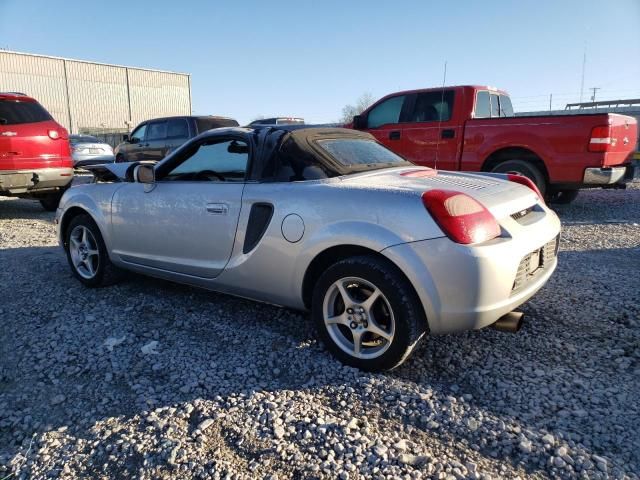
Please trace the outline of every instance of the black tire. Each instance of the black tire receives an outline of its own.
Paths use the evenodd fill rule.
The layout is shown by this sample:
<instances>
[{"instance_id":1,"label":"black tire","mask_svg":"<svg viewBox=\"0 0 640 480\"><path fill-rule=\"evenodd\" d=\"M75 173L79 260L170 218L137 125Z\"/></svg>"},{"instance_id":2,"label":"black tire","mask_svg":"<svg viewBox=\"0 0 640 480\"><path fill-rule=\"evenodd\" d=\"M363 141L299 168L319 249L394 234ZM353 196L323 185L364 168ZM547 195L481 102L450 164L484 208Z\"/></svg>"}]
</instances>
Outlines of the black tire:
<instances>
[{"instance_id":1,"label":"black tire","mask_svg":"<svg viewBox=\"0 0 640 480\"><path fill-rule=\"evenodd\" d=\"M117 154L115 160L116 163L121 163L126 162L126 160L123 154Z\"/></svg>"},{"instance_id":2,"label":"black tire","mask_svg":"<svg viewBox=\"0 0 640 480\"><path fill-rule=\"evenodd\" d=\"M569 204L575 200L579 194L579 190L575 189L570 190L557 190L552 192L549 196L548 201L554 204Z\"/></svg>"},{"instance_id":3,"label":"black tire","mask_svg":"<svg viewBox=\"0 0 640 480\"><path fill-rule=\"evenodd\" d=\"M53 212L57 210L60 200L64 192L56 192L47 195L39 199L42 206L46 211Z\"/></svg>"},{"instance_id":4,"label":"black tire","mask_svg":"<svg viewBox=\"0 0 640 480\"><path fill-rule=\"evenodd\" d=\"M312 317L319 337L333 355L345 364L367 371L382 371L394 369L405 361L427 332L427 324L423 308L411 284L394 265L384 259L371 256L358 256L339 261L328 268L319 278L314 288L312 300ZM374 302L371 311L375 308L383 308L394 323L394 328L387 326L392 333L392 341L387 341L364 330L362 348L383 349L378 357L370 358L360 358L348 353L336 343L329 331L329 327L325 322L325 300L331 299L331 290L338 281L355 277L364 280L381 291L383 296L378 300L384 304ZM333 332L340 331L344 338L351 336L354 345L353 326L335 325ZM346 319L347 307L344 301L341 308ZM381 325L379 321L369 317L372 325ZM357 328L370 326L365 319ZM374 346L365 346L364 338L370 339L367 343ZM381 346L376 346L374 342L381 342Z\"/></svg>"},{"instance_id":5,"label":"black tire","mask_svg":"<svg viewBox=\"0 0 640 480\"><path fill-rule=\"evenodd\" d=\"M112 285L120 280L122 276L122 271L113 265L110 260L102 236L98 227L92 218L86 214L82 214L73 218L70 222L64 234L64 247L69 265L75 277L86 286L90 288ZM95 273L90 279L83 275L74 263L70 246L71 244L71 237L77 227L83 227L89 230L96 244L90 247L97 248L98 256L97 260L93 262Z\"/></svg>"},{"instance_id":6,"label":"black tire","mask_svg":"<svg viewBox=\"0 0 640 480\"><path fill-rule=\"evenodd\" d=\"M492 170L492 172L501 173L509 173L514 172L525 176L534 182L543 196L544 197L547 190L547 186L544 174L542 172L536 165L526 161L525 160L514 160L507 160L495 166Z\"/></svg>"}]
</instances>

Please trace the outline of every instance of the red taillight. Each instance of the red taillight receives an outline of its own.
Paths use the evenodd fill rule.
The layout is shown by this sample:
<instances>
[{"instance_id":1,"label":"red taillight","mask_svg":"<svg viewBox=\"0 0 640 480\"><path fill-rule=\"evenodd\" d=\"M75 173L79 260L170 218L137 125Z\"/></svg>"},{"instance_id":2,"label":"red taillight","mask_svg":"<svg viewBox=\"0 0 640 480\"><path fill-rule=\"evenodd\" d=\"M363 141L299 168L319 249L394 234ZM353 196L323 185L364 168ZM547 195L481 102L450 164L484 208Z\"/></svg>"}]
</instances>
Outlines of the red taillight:
<instances>
[{"instance_id":1,"label":"red taillight","mask_svg":"<svg viewBox=\"0 0 640 480\"><path fill-rule=\"evenodd\" d=\"M527 177L523 175L514 173L509 173L511 174L507 174L508 180L513 182L518 183L527 187L534 191L538 197L539 197L540 201L544 203L544 198L536 185L532 180Z\"/></svg>"},{"instance_id":2,"label":"red taillight","mask_svg":"<svg viewBox=\"0 0 640 480\"><path fill-rule=\"evenodd\" d=\"M605 152L609 150L613 143L612 130L610 125L604 125L600 126L597 126L592 129L590 138L589 143L588 150L592 152Z\"/></svg>"},{"instance_id":3,"label":"red taillight","mask_svg":"<svg viewBox=\"0 0 640 480\"><path fill-rule=\"evenodd\" d=\"M465 244L480 243L498 237L500 233L500 227L493 215L480 203L466 194L454 191L437 189L422 193L422 199L423 203L436 222L447 236L456 243Z\"/></svg>"}]
</instances>

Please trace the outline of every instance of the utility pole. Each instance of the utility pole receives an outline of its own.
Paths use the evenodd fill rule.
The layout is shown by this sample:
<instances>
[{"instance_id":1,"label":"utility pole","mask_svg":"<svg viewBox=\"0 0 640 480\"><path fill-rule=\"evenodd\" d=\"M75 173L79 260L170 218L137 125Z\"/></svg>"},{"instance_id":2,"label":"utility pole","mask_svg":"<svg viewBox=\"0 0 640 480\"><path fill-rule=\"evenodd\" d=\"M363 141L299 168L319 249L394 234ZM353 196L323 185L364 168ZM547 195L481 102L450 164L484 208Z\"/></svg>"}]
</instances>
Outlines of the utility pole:
<instances>
[{"instance_id":1,"label":"utility pole","mask_svg":"<svg viewBox=\"0 0 640 480\"><path fill-rule=\"evenodd\" d=\"M552 111L552 94L550 94L549 99L549 111Z\"/></svg>"},{"instance_id":2,"label":"utility pole","mask_svg":"<svg viewBox=\"0 0 640 480\"><path fill-rule=\"evenodd\" d=\"M590 90L592 90L593 93L591 97L591 101L594 102L595 102L596 95L597 91L601 89L601 87L591 87Z\"/></svg>"}]
</instances>

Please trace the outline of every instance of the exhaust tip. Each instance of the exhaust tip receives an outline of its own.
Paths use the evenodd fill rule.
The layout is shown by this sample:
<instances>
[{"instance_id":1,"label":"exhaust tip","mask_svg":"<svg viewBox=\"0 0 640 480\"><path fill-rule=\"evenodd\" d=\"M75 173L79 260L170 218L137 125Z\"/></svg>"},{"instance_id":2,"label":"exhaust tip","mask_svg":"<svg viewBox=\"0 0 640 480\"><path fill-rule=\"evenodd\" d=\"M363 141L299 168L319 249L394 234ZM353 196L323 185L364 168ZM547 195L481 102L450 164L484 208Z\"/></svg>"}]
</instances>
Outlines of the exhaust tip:
<instances>
[{"instance_id":1,"label":"exhaust tip","mask_svg":"<svg viewBox=\"0 0 640 480\"><path fill-rule=\"evenodd\" d=\"M491 327L499 331L511 333L517 333L521 328L523 323L524 317L524 313L522 312L513 311L506 314L499 318L496 322L491 325Z\"/></svg>"}]
</instances>

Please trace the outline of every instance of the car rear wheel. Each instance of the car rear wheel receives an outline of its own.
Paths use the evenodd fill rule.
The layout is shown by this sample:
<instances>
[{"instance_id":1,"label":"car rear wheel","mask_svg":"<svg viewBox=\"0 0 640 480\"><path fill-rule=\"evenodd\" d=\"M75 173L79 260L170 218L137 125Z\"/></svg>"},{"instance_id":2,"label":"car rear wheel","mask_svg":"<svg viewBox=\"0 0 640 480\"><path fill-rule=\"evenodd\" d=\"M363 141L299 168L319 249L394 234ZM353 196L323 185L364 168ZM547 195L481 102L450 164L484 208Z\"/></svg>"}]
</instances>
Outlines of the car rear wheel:
<instances>
[{"instance_id":1,"label":"car rear wheel","mask_svg":"<svg viewBox=\"0 0 640 480\"><path fill-rule=\"evenodd\" d=\"M52 212L56 211L59 204L61 198L64 192L56 192L47 195L39 199L42 206L46 211Z\"/></svg>"},{"instance_id":2,"label":"car rear wheel","mask_svg":"<svg viewBox=\"0 0 640 480\"><path fill-rule=\"evenodd\" d=\"M534 182L543 196L545 195L547 188L545 177L539 168L533 163L522 160L508 160L499 164L492 169L492 172L501 173L516 173L525 176Z\"/></svg>"},{"instance_id":3,"label":"car rear wheel","mask_svg":"<svg viewBox=\"0 0 640 480\"><path fill-rule=\"evenodd\" d=\"M550 194L548 199L550 203L559 204L568 204L574 201L577 197L580 191L576 189L571 190L560 190L554 191Z\"/></svg>"},{"instance_id":4,"label":"car rear wheel","mask_svg":"<svg viewBox=\"0 0 640 480\"><path fill-rule=\"evenodd\" d=\"M398 366L409 356L426 332L426 322L422 306L410 283L396 268L386 260L370 256L360 256L342 260L329 267L319 279L313 292L312 311L314 323L319 336L333 355L345 364L369 371L389 370Z\"/></svg>"},{"instance_id":5,"label":"car rear wheel","mask_svg":"<svg viewBox=\"0 0 640 480\"><path fill-rule=\"evenodd\" d=\"M87 287L98 287L112 284L120 278L120 270L111 264L106 248L98 227L90 216L82 214L72 219L66 231L64 244L68 261L74 275Z\"/></svg>"}]
</instances>

